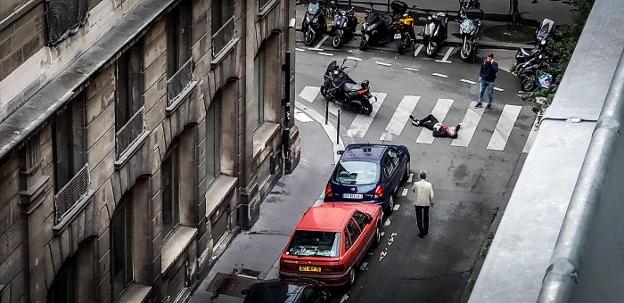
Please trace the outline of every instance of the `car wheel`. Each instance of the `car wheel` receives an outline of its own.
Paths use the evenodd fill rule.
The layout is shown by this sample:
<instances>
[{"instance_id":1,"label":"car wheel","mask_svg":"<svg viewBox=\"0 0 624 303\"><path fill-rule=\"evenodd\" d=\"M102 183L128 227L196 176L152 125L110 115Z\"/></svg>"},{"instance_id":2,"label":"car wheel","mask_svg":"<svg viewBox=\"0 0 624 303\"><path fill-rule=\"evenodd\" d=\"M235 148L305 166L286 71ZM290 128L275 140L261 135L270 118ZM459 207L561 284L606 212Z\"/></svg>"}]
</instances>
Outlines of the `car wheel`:
<instances>
[{"instance_id":1,"label":"car wheel","mask_svg":"<svg viewBox=\"0 0 624 303\"><path fill-rule=\"evenodd\" d=\"M381 232L380 230L381 222L378 222L378 226L376 228L374 238L373 246L376 247L380 244L381 240Z\"/></svg>"},{"instance_id":2,"label":"car wheel","mask_svg":"<svg viewBox=\"0 0 624 303\"><path fill-rule=\"evenodd\" d=\"M336 34L332 40L332 46L337 49L341 47L342 45L342 35L340 34Z\"/></svg>"},{"instance_id":3,"label":"car wheel","mask_svg":"<svg viewBox=\"0 0 624 303\"><path fill-rule=\"evenodd\" d=\"M356 276L356 272L355 265L354 265L349 272L349 276L348 285L350 287L354 285L355 284Z\"/></svg>"}]
</instances>

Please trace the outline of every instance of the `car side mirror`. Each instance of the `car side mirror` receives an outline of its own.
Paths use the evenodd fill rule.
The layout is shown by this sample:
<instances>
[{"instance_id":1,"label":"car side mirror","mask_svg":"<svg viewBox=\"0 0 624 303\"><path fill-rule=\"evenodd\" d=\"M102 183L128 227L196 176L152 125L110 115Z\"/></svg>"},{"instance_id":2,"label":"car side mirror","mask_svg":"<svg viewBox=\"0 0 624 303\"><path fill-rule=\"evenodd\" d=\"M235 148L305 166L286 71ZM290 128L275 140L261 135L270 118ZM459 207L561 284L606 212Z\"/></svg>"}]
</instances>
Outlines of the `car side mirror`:
<instances>
[{"instance_id":1,"label":"car side mirror","mask_svg":"<svg viewBox=\"0 0 624 303\"><path fill-rule=\"evenodd\" d=\"M339 150L336 152L338 155L342 155L344 152L344 150Z\"/></svg>"}]
</instances>

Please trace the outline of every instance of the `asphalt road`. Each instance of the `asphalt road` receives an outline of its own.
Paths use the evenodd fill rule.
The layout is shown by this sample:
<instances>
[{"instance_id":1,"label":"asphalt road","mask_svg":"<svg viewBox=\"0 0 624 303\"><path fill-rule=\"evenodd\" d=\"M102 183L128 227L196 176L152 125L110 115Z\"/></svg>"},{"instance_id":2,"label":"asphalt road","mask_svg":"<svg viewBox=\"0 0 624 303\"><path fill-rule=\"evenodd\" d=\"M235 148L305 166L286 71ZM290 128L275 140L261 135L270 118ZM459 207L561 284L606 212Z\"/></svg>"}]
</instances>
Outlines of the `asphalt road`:
<instances>
[{"instance_id":1,"label":"asphalt road","mask_svg":"<svg viewBox=\"0 0 624 303\"><path fill-rule=\"evenodd\" d=\"M336 293L335 302L459 302L496 212L505 206L525 158L526 144L535 116L517 95L519 84L514 76L501 70L495 85L503 91L495 91L495 102L493 110L484 112L474 110L470 104L477 99L478 85L466 83L461 80L478 81L478 65L462 63L455 47L445 58L448 48L443 49L436 61L425 57L423 53L398 56L395 52L374 50L363 53L356 49L349 48L339 51L324 50L320 52L299 45L296 57L296 75L297 105L324 114L326 101L318 92L324 70L331 59L340 61L348 56L362 61L348 60L351 77L358 81L369 79L372 90L383 100L370 121L346 108L330 104L329 122L336 125L336 110L341 109L340 135L345 144L356 142L379 142L402 144L408 147L412 156L411 167L413 172L426 169L436 192L435 206L431 211L430 234L424 239L418 239L411 191L404 196L404 189L411 189L411 183L399 189L397 196L398 210L385 222L383 244L370 253L354 287L348 290ZM418 117L427 115L433 111L445 116L444 123L455 125L464 121L458 140L440 138L432 139L428 130L412 126L405 117L410 113ZM495 51L502 67L511 66L509 51Z\"/></svg>"}]
</instances>

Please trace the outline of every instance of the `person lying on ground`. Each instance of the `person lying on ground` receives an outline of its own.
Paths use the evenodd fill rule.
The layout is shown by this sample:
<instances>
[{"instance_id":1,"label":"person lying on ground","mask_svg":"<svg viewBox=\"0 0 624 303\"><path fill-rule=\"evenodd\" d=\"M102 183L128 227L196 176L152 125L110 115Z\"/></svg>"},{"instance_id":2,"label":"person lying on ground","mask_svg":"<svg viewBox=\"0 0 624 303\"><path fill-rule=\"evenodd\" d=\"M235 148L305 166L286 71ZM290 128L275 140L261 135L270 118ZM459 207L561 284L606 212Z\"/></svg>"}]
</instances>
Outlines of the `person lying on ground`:
<instances>
[{"instance_id":1,"label":"person lying on ground","mask_svg":"<svg viewBox=\"0 0 624 303\"><path fill-rule=\"evenodd\" d=\"M427 129L432 130L434 137L448 137L453 139L457 138L458 132L461 126L461 123L454 127L450 127L447 125L440 123L436 117L430 114L428 116L422 119L417 119L412 115L409 116L413 125L426 127Z\"/></svg>"}]
</instances>

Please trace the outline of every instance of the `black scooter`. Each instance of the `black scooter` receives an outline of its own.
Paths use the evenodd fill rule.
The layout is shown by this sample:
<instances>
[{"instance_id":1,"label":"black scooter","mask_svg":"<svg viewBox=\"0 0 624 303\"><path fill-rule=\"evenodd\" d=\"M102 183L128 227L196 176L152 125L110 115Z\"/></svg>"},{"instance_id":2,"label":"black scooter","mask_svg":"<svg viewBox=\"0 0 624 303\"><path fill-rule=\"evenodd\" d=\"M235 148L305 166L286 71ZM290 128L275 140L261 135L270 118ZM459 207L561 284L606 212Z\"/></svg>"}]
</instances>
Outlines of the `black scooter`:
<instances>
[{"instance_id":1,"label":"black scooter","mask_svg":"<svg viewBox=\"0 0 624 303\"><path fill-rule=\"evenodd\" d=\"M372 9L368 11L361 29L362 37L360 44L360 49L365 50L370 45L379 44L383 44L394 41L395 33L397 32L398 20L407 10L407 4L402 1L392 1L391 6L392 12L385 12L377 11Z\"/></svg>"},{"instance_id":2,"label":"black scooter","mask_svg":"<svg viewBox=\"0 0 624 303\"><path fill-rule=\"evenodd\" d=\"M302 24L302 31L304 35L304 44L307 46L311 46L315 41L321 37L327 32L327 28L325 12L325 4L323 1L315 0L310 0Z\"/></svg>"},{"instance_id":3,"label":"black scooter","mask_svg":"<svg viewBox=\"0 0 624 303\"><path fill-rule=\"evenodd\" d=\"M427 17L427 21L424 26L422 34L423 40L423 44L425 47L427 56L431 57L435 57L442 44L446 41L447 37L448 19L445 13L439 12L431 15Z\"/></svg>"},{"instance_id":4,"label":"black scooter","mask_svg":"<svg viewBox=\"0 0 624 303\"><path fill-rule=\"evenodd\" d=\"M543 53L545 49L547 44L547 40L554 29L555 24L553 20L548 19L544 19L535 34L536 47L532 48L520 48L517 52L515 56L516 62L515 67L530 60L531 59L536 57Z\"/></svg>"},{"instance_id":5,"label":"black scooter","mask_svg":"<svg viewBox=\"0 0 624 303\"><path fill-rule=\"evenodd\" d=\"M481 24L481 19L483 18L484 12L479 7L479 2L474 0L460 0L460 11L459 15L462 20L460 24L459 31L462 41L462 47L460 53L461 60L473 62L475 61L475 56L478 50L478 41Z\"/></svg>"},{"instance_id":6,"label":"black scooter","mask_svg":"<svg viewBox=\"0 0 624 303\"><path fill-rule=\"evenodd\" d=\"M357 25L357 19L355 16L353 6L349 11L342 10L336 10L332 27L332 46L335 48L340 48L345 42L349 40L354 36Z\"/></svg>"},{"instance_id":7,"label":"black scooter","mask_svg":"<svg viewBox=\"0 0 624 303\"><path fill-rule=\"evenodd\" d=\"M369 88L369 83L367 79L360 84L358 84L344 71L348 68L344 65L347 59L345 58L340 67L335 60L329 64L324 75L324 83L320 90L323 97L330 101L337 101L347 105L355 106L360 113L368 115L372 112L373 109L372 104L377 100L372 95Z\"/></svg>"}]
</instances>

